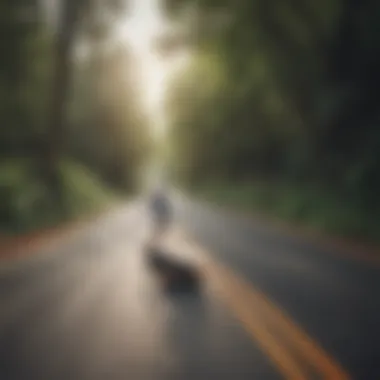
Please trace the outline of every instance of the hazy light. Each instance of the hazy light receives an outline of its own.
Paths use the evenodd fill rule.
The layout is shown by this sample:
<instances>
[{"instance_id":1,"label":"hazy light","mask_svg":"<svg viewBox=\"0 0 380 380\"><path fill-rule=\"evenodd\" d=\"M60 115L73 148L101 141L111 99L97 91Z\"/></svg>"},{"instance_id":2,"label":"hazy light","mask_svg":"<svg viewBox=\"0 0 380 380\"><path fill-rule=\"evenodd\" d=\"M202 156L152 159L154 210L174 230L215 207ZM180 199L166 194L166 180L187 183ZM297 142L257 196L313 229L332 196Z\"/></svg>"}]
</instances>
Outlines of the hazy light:
<instances>
[{"instance_id":1,"label":"hazy light","mask_svg":"<svg viewBox=\"0 0 380 380\"><path fill-rule=\"evenodd\" d=\"M129 13L121 27L120 34L122 38L126 38L132 48L138 63L138 74L145 103L151 119L152 130L160 137L164 132L166 127L165 116L163 112L164 106L163 102L170 77L176 70L184 64L187 55L185 51L180 54L175 54L166 56L159 52L157 48L157 43L160 38L164 38L172 31L172 27L166 18L163 9L161 0L132 0Z\"/></svg>"}]
</instances>

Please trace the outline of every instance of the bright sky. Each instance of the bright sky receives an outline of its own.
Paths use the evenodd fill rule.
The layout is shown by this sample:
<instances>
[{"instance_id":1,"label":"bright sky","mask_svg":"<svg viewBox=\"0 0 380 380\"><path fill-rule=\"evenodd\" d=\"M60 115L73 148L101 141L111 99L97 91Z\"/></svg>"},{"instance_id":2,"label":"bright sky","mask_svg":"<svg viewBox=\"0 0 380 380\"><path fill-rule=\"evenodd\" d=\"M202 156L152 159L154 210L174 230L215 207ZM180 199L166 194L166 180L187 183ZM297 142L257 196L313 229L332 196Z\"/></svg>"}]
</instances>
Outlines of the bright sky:
<instances>
[{"instance_id":1,"label":"bright sky","mask_svg":"<svg viewBox=\"0 0 380 380\"><path fill-rule=\"evenodd\" d=\"M161 134L165 129L165 116L163 113L163 103L165 96L165 92L171 75L187 61L187 55L185 51L180 54L176 54L170 57L161 57L154 48L154 41L161 36L170 30L171 26L165 17L161 6L162 0L132 0L129 15L123 24L121 29L122 36L128 39L132 47L140 65L140 81L147 108L152 120L154 132Z\"/></svg>"}]
</instances>

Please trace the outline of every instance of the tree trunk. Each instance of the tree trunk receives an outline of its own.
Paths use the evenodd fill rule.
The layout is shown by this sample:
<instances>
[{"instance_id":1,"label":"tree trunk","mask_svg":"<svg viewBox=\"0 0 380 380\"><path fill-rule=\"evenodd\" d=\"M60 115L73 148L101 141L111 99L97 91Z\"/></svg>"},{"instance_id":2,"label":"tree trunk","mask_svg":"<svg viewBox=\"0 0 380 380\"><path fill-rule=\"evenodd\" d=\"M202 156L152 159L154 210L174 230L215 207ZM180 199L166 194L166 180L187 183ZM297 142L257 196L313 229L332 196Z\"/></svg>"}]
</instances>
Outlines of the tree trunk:
<instances>
[{"instance_id":1,"label":"tree trunk","mask_svg":"<svg viewBox=\"0 0 380 380\"><path fill-rule=\"evenodd\" d=\"M43 167L45 167L45 178L51 190L55 201L64 209L64 204L62 184L59 167L60 159L63 153L65 133L64 133L67 115L66 111L71 75L71 64L72 52L78 16L78 2L71 0L63 0L61 4L61 15L59 21L58 32L57 36L53 79L51 93L51 101L50 112L48 122L48 128L46 146L46 151L43 158L44 160Z\"/></svg>"}]
</instances>

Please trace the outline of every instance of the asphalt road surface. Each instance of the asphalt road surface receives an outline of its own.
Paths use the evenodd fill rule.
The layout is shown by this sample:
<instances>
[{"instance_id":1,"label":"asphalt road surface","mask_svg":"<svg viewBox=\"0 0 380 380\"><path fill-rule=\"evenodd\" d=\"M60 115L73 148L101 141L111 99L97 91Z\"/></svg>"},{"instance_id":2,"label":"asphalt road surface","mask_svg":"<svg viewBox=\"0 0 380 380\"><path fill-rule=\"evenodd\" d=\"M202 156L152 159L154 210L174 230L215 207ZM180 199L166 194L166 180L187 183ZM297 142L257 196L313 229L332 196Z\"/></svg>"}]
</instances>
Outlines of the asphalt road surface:
<instances>
[{"instance_id":1,"label":"asphalt road surface","mask_svg":"<svg viewBox=\"0 0 380 380\"><path fill-rule=\"evenodd\" d=\"M219 262L223 262L246 279L289 315L327 354L339 362L351 379L380 379L380 260L360 260L361 252L356 252L357 257L323 244L318 244L292 237L253 220L231 215L214 208L188 201L182 201L179 216L181 222L197 241L208 248Z\"/></svg>"},{"instance_id":2,"label":"asphalt road surface","mask_svg":"<svg viewBox=\"0 0 380 380\"><path fill-rule=\"evenodd\" d=\"M0 380L12 380L163 379L349 379L380 379L380 298L377 293L380 288L379 266L346 257L288 237L250 221L239 219L201 204L177 200L177 225L162 243L166 251L198 266L204 277L204 285L200 294L169 296L163 292L157 279L146 265L144 250L150 231L149 219L144 206L140 201L122 208L38 248L35 253L15 262L0 264Z\"/></svg>"}]
</instances>

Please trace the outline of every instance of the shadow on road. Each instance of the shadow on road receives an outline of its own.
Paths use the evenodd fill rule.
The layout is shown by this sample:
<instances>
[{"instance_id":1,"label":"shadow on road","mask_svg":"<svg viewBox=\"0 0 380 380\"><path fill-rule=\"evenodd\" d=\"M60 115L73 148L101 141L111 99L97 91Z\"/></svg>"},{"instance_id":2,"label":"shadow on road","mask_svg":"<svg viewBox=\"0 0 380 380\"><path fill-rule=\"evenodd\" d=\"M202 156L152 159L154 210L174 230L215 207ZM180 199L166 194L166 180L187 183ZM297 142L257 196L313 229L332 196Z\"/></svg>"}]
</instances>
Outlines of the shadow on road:
<instances>
[{"instance_id":1,"label":"shadow on road","mask_svg":"<svg viewBox=\"0 0 380 380\"><path fill-rule=\"evenodd\" d=\"M151 245L146 248L146 263L158 278L159 282L166 294L171 296L198 295L201 291L202 280L197 268L190 263L181 260L168 250L155 245Z\"/></svg>"}]
</instances>

